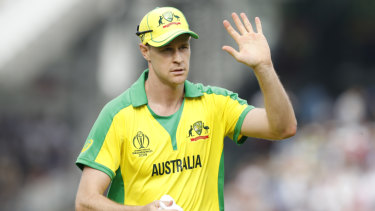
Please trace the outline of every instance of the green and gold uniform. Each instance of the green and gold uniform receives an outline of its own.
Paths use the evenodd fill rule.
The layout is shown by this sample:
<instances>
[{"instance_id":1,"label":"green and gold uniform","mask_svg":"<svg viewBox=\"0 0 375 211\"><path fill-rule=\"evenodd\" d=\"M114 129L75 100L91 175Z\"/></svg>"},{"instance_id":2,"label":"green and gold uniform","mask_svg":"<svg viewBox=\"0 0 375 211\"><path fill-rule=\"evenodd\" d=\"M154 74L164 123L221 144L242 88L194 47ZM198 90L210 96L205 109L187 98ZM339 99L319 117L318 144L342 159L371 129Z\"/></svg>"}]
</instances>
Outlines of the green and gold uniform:
<instances>
[{"instance_id":1,"label":"green and gold uniform","mask_svg":"<svg viewBox=\"0 0 375 211\"><path fill-rule=\"evenodd\" d=\"M206 86L185 81L185 94L182 106L176 113L170 116L159 116L153 112L147 104L147 99L144 84L148 74L147 69L136 82L125 92L110 102L104 107L94 125L76 162L81 169L86 165L104 172L113 180L108 193L108 197L116 202L128 205L145 205L167 194L175 199L177 204L187 211L218 210L224 210L223 194L224 176L223 138L227 136L237 143L241 143L247 138L240 134L241 126L246 115L253 107L248 105L245 100L239 99L237 94L220 88Z\"/></svg>"}]
</instances>

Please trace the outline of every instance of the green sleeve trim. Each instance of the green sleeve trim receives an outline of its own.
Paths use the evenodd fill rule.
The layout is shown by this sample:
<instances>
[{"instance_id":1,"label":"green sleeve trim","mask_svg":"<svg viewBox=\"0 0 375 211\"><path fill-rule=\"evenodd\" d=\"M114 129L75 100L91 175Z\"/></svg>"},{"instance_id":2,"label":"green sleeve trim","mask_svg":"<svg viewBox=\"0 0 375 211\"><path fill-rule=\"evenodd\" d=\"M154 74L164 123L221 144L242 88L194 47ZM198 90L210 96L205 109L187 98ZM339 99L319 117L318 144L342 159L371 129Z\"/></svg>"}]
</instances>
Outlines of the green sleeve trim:
<instances>
[{"instance_id":1,"label":"green sleeve trim","mask_svg":"<svg viewBox=\"0 0 375 211\"><path fill-rule=\"evenodd\" d=\"M76 162L76 165L82 170L83 170L84 166L87 166L101 171L107 174L111 179L111 180L115 177L115 173L111 170L105 166L100 164L93 161L82 158L78 158Z\"/></svg>"},{"instance_id":2,"label":"green sleeve trim","mask_svg":"<svg viewBox=\"0 0 375 211\"><path fill-rule=\"evenodd\" d=\"M253 109L255 107L248 105L241 114L236 124L233 137L233 141L234 141L239 145L243 144L247 138L247 136L242 136L238 141L238 138L240 135L243 122L245 118L249 111Z\"/></svg>"}]
</instances>

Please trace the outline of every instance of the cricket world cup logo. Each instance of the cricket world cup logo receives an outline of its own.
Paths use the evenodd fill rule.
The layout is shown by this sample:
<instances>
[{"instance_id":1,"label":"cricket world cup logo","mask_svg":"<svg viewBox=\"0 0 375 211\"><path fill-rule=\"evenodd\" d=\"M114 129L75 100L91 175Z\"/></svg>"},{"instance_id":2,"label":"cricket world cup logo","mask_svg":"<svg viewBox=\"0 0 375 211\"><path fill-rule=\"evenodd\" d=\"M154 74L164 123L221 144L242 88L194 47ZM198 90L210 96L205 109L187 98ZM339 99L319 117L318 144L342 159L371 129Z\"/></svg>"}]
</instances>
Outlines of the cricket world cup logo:
<instances>
[{"instance_id":1,"label":"cricket world cup logo","mask_svg":"<svg viewBox=\"0 0 375 211\"><path fill-rule=\"evenodd\" d=\"M134 137L133 138L133 144L134 148L132 154L139 157L147 157L151 152L152 154L153 150L149 148L150 142L149 137L142 132L143 131L138 131Z\"/></svg>"},{"instance_id":2,"label":"cricket world cup logo","mask_svg":"<svg viewBox=\"0 0 375 211\"><path fill-rule=\"evenodd\" d=\"M136 135L135 137L134 135L133 142L133 146L138 149L143 149L148 147L149 145L149 139L143 132L139 131L138 131Z\"/></svg>"}]
</instances>

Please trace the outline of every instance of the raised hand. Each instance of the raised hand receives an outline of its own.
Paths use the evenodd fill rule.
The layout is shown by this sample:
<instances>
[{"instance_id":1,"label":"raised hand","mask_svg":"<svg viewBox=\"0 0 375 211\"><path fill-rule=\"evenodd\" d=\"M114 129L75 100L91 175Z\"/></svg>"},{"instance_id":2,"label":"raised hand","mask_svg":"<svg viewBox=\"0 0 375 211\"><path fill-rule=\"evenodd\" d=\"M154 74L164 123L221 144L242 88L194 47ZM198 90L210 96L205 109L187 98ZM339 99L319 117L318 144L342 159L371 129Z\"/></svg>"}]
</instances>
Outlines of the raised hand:
<instances>
[{"instance_id":1,"label":"raised hand","mask_svg":"<svg viewBox=\"0 0 375 211\"><path fill-rule=\"evenodd\" d=\"M227 52L234 57L237 61L245 64L254 69L255 72L258 67L264 66L262 65L268 66L272 65L270 49L267 41L265 37L262 32L261 20L257 17L255 18L256 32L253 29L252 25L245 14L244 12L240 14L242 21L236 13L232 13L232 17L238 31L234 29L228 20L223 21L224 26L229 34L235 41L238 45L239 49L238 51L230 46L223 46L222 49Z\"/></svg>"}]
</instances>

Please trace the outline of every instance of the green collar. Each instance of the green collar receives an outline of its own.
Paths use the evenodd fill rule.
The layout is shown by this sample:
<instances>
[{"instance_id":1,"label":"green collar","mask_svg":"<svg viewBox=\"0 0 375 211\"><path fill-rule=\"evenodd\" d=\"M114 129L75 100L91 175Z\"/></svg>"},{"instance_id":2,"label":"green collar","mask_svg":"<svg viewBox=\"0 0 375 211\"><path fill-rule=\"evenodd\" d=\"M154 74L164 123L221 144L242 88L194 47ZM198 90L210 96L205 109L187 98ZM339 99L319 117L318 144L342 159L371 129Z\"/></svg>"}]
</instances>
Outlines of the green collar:
<instances>
[{"instance_id":1,"label":"green collar","mask_svg":"<svg viewBox=\"0 0 375 211\"><path fill-rule=\"evenodd\" d=\"M132 105L135 107L139 107L139 106L147 104L148 102L145 90L145 88L144 84L148 77L148 73L149 71L150 70L146 69L139 78L130 88L130 93ZM185 98L190 98L199 97L203 95L202 91L197 88L194 84L186 80L185 80L184 84L185 92Z\"/></svg>"}]
</instances>

